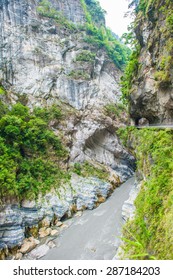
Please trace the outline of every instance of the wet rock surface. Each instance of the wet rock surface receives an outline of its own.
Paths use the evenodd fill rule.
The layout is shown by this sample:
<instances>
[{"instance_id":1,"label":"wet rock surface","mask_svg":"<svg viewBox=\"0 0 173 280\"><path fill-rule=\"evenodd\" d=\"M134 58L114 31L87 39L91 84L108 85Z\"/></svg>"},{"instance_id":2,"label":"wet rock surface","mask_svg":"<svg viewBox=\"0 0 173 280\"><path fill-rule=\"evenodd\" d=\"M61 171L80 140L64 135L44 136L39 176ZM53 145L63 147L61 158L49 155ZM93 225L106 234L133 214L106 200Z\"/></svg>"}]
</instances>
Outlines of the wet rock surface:
<instances>
[{"instance_id":1,"label":"wet rock surface","mask_svg":"<svg viewBox=\"0 0 173 280\"><path fill-rule=\"evenodd\" d=\"M107 183L96 178L81 178L74 174L72 181L72 188L66 186L66 191L62 187L61 199L57 195L51 193L46 195L44 199L37 203L24 201L23 205L28 207L22 207L10 205L3 208L0 213L1 217L0 222L0 248L3 249L7 247L12 248L17 245L21 245L24 239L25 235L25 231L27 227L31 227L37 226L39 222L43 220L43 224L48 226L54 217L60 219L66 214L68 218L71 207L75 204L77 210L89 209L93 209L96 205L99 196L100 196L106 199L112 190L112 187L110 183ZM51 229L47 227L42 227L39 232L39 236L42 238L51 234ZM57 222L57 226L61 226L61 222Z\"/></svg>"}]
</instances>

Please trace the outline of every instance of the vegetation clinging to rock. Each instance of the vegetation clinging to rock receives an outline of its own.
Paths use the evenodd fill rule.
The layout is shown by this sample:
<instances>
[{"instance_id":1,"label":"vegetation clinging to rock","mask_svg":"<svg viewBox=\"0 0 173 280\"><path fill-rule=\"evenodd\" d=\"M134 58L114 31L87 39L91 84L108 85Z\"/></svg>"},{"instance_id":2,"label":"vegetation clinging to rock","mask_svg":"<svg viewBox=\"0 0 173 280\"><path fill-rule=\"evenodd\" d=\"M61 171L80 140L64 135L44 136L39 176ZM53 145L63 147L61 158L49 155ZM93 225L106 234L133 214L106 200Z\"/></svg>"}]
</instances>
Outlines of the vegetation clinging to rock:
<instances>
[{"instance_id":1,"label":"vegetation clinging to rock","mask_svg":"<svg viewBox=\"0 0 173 280\"><path fill-rule=\"evenodd\" d=\"M74 24L70 21L59 11L58 11L52 7L52 4L47 0L42 0L39 4L37 8L37 10L38 14L44 17L52 18L53 19L60 25L71 30L75 30L76 28Z\"/></svg>"},{"instance_id":2,"label":"vegetation clinging to rock","mask_svg":"<svg viewBox=\"0 0 173 280\"><path fill-rule=\"evenodd\" d=\"M124 143L128 144L133 142L132 146L137 160L137 168L139 173L143 174L144 179L142 188L135 202L136 210L134 219L127 222L123 230L124 242L123 248L124 252L123 258L136 259L173 259L173 244L172 233L173 229L172 225L173 213L172 200L173 196L172 185L173 163L172 164L173 148L173 131L168 129L163 130L155 129L146 129L138 130L133 128L125 129L126 130L121 129L120 133Z\"/></svg>"},{"instance_id":3,"label":"vegetation clinging to rock","mask_svg":"<svg viewBox=\"0 0 173 280\"><path fill-rule=\"evenodd\" d=\"M152 66L154 70L154 76L156 84L158 88L166 89L172 86L172 69L173 61L172 57L173 43L172 37L173 27L172 21L173 17L172 12L173 6L172 1L168 0L164 1L163 3L159 0L149 0L151 1L143 0L138 1L134 0L129 4L129 8L133 8L133 12L135 15L135 19L133 23L129 27L129 33L124 36L126 39L127 43L133 43L133 52L125 70L124 76L122 78L122 88L123 98L124 102L129 102L130 94L133 92L135 83L138 84L138 77L140 80L140 63L139 59L141 54L144 49L142 48L146 48L148 52L152 53L153 48L156 51L154 55ZM144 40L141 28L146 21L150 22L151 27L153 24L153 32L149 39L144 44ZM159 44L159 39L162 35L162 44ZM160 25L162 21L164 24Z\"/></svg>"},{"instance_id":4,"label":"vegetation clinging to rock","mask_svg":"<svg viewBox=\"0 0 173 280\"><path fill-rule=\"evenodd\" d=\"M108 180L109 176L109 173L104 166L100 165L95 166L92 164L86 161L83 163L79 163L79 162L74 164L72 171L77 174L84 177L96 177L102 180Z\"/></svg>"},{"instance_id":5,"label":"vegetation clinging to rock","mask_svg":"<svg viewBox=\"0 0 173 280\"><path fill-rule=\"evenodd\" d=\"M85 41L92 44L96 44L100 48L105 48L105 49L109 56L119 69L123 69L129 59L130 49L123 44L114 37L112 33L109 29L105 27L104 22L104 16L105 12L100 6L99 2L94 0L80 0L84 11L85 12L86 22L83 26L79 26L75 25L71 22L65 18L65 17L61 12L56 10L48 0L42 0L37 7L37 11L40 15L44 17L53 18L58 24L71 30L73 29L78 31L85 30L87 34Z\"/></svg>"},{"instance_id":6,"label":"vegetation clinging to rock","mask_svg":"<svg viewBox=\"0 0 173 280\"><path fill-rule=\"evenodd\" d=\"M39 193L45 193L51 189L52 187L57 189L62 179L68 179L69 175L60 167L60 161L64 160L68 154L60 140L51 130L48 125L49 121L52 119L61 117L61 113L56 108L44 109L36 109L34 113L30 113L28 108L18 103L11 108L10 110L2 104L3 112L0 121L0 165L1 169L0 180L0 200L4 199L8 197L15 197L19 199L26 198L36 198Z\"/></svg>"}]
</instances>

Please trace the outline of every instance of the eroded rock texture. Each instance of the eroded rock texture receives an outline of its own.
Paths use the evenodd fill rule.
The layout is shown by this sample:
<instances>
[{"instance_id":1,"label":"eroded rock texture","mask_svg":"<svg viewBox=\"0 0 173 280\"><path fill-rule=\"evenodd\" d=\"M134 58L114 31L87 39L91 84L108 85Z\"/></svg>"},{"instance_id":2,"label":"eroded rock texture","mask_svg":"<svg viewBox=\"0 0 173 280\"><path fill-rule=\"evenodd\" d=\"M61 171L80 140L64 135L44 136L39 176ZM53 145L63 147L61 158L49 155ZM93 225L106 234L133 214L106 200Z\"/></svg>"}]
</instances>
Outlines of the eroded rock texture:
<instances>
[{"instance_id":1,"label":"eroded rock texture","mask_svg":"<svg viewBox=\"0 0 173 280\"><path fill-rule=\"evenodd\" d=\"M64 136L64 141L70 152L68 164L87 161L107 166L111 174L122 182L133 174L134 166L134 159L121 144L116 134L116 130L125 123L118 119L114 120L105 115L104 105L119 102L120 94L119 80L122 73L110 59L104 49L86 42L86 32L78 28L68 28L60 22L56 22L52 18L39 15L37 7L40 1L28 0L1 0L0 7L0 82L9 94L1 98L9 104L19 101L28 106L32 109L37 106L47 106L61 102L70 106L75 113L67 116L59 125L51 124L52 129L58 134L60 130ZM54 215L60 219L70 211L70 205L75 204L78 210L85 208L92 209L97 201L98 196L107 197L111 188L111 184L93 178L88 181L82 177L81 182L73 182L76 192L76 196L68 194L60 198L55 194L47 194L42 205L38 205L34 201L20 205L8 203L1 208L0 217L0 248L13 247L20 244L24 238L26 228L36 225L44 218L53 219ZM59 11L76 26L85 22L85 16L80 0L66 0L60 1L50 0L53 9Z\"/></svg>"},{"instance_id":2,"label":"eroded rock texture","mask_svg":"<svg viewBox=\"0 0 173 280\"><path fill-rule=\"evenodd\" d=\"M38 1L23 0L19 2L14 0L7 1L3 0L0 9L1 50L0 61L1 68L0 73L0 79L7 89L17 94L10 96L13 101L19 97L23 96L27 97L29 106L44 105L49 105L56 102L57 98L63 100L78 109L85 109L112 101L116 102L120 94L118 82L121 73L109 59L105 52L97 47L84 42L85 33L78 30L71 30L57 23L51 18L42 17L38 15L37 10ZM76 23L83 23L84 17L84 13L79 1L69 1L50 1L54 8L62 8L65 15ZM86 56L86 53L93 54L93 57L87 61L81 61L78 59L79 55Z\"/></svg>"},{"instance_id":3,"label":"eroded rock texture","mask_svg":"<svg viewBox=\"0 0 173 280\"><path fill-rule=\"evenodd\" d=\"M137 15L136 19L135 30L140 49L140 51L138 59L139 63L137 72L134 77L132 89L130 97L131 109L131 117L138 123L139 119L146 118L151 123L173 123L173 62L172 58L173 44L172 36L173 32L171 22L171 12L173 8L173 4L172 1L164 1L160 0L158 1L150 1L145 12L140 11Z\"/></svg>"},{"instance_id":4,"label":"eroded rock texture","mask_svg":"<svg viewBox=\"0 0 173 280\"><path fill-rule=\"evenodd\" d=\"M14 246L22 244L22 242L25 236L25 229L28 228L38 227L38 223L44 219L50 223L53 221L54 217L56 217L56 219L60 219L65 216L70 217L72 216L74 206L77 212L78 211L86 209L93 209L98 201L99 197L105 200L112 191L112 187L110 183L107 183L96 178L82 178L74 175L71 181L71 185L67 185L59 190L59 195L55 192L51 192L47 194L44 198L40 196L40 198L37 202L25 200L24 199L20 206L17 202L9 205L9 203L0 209L0 249L9 248L13 248Z\"/></svg>"}]
</instances>

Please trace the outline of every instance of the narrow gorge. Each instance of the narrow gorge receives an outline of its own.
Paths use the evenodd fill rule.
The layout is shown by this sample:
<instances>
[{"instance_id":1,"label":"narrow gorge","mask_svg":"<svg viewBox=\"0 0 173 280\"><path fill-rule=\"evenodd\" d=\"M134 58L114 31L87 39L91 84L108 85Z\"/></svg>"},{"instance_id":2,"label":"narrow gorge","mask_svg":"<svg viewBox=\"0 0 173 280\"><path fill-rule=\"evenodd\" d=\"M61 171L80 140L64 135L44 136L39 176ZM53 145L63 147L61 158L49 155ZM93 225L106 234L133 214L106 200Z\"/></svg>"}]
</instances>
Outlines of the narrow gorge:
<instances>
[{"instance_id":1,"label":"narrow gorge","mask_svg":"<svg viewBox=\"0 0 173 280\"><path fill-rule=\"evenodd\" d=\"M172 253L167 254L167 248L171 248L172 219L172 164L170 157L173 151L172 142L173 134L171 129L136 129L134 125L166 123L171 124L173 119L172 102L172 2L159 0L155 1L132 1L131 5L136 17L132 33L126 37L132 41L136 35L134 51L130 50L105 24L105 12L96 0L1 0L0 7L0 223L0 259L68 259L100 259L127 258L131 259L173 258ZM127 221L122 231L125 241L120 246L120 235L123 222L123 217ZM88 236L89 240L75 237L90 230L93 224L93 228ZM100 232L99 243L94 240L95 232ZM160 242L164 245L158 249Z\"/></svg>"}]
</instances>

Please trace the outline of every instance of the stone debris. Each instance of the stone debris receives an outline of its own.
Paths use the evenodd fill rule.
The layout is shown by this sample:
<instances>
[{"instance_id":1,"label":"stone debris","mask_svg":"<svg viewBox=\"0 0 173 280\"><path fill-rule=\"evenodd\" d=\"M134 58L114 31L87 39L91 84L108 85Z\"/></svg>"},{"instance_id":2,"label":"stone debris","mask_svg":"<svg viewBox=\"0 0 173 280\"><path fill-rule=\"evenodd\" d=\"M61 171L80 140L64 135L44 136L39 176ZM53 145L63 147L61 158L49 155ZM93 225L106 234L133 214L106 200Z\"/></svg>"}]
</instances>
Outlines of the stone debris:
<instances>
[{"instance_id":1,"label":"stone debris","mask_svg":"<svg viewBox=\"0 0 173 280\"><path fill-rule=\"evenodd\" d=\"M62 222L58 221L54 224L58 227L60 227L64 224Z\"/></svg>"},{"instance_id":2,"label":"stone debris","mask_svg":"<svg viewBox=\"0 0 173 280\"><path fill-rule=\"evenodd\" d=\"M48 228L49 226L50 228L50 221L46 216L41 222L41 226L44 227Z\"/></svg>"},{"instance_id":3,"label":"stone debris","mask_svg":"<svg viewBox=\"0 0 173 280\"><path fill-rule=\"evenodd\" d=\"M24 241L19 251L19 253L25 254L26 253L30 252L32 250L40 243L39 240L36 239L32 237L29 238L24 240Z\"/></svg>"},{"instance_id":4,"label":"stone debris","mask_svg":"<svg viewBox=\"0 0 173 280\"><path fill-rule=\"evenodd\" d=\"M42 227L44 228L40 228L39 233L39 237L42 238L43 238L50 235L52 231L52 229L50 228Z\"/></svg>"},{"instance_id":5,"label":"stone debris","mask_svg":"<svg viewBox=\"0 0 173 280\"><path fill-rule=\"evenodd\" d=\"M14 256L14 260L21 260L23 256L24 255L20 252L19 252Z\"/></svg>"},{"instance_id":6,"label":"stone debris","mask_svg":"<svg viewBox=\"0 0 173 280\"><path fill-rule=\"evenodd\" d=\"M81 217L83 215L83 211L79 211L73 216L77 217Z\"/></svg>"},{"instance_id":7,"label":"stone debris","mask_svg":"<svg viewBox=\"0 0 173 280\"><path fill-rule=\"evenodd\" d=\"M67 224L63 224L61 227L61 229L65 229L69 227Z\"/></svg>"},{"instance_id":8,"label":"stone debris","mask_svg":"<svg viewBox=\"0 0 173 280\"><path fill-rule=\"evenodd\" d=\"M58 230L55 229L51 231L50 235L53 236L58 235Z\"/></svg>"}]
</instances>

